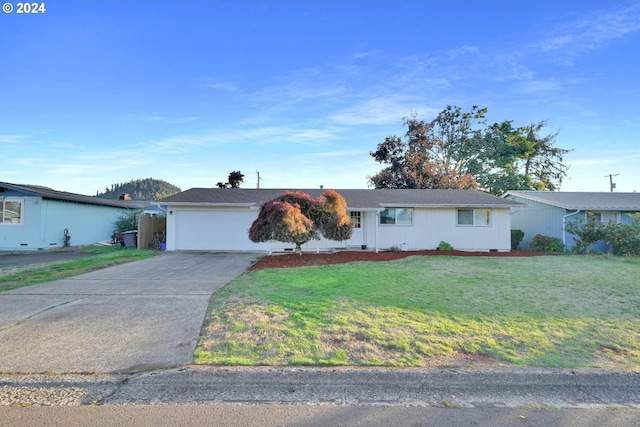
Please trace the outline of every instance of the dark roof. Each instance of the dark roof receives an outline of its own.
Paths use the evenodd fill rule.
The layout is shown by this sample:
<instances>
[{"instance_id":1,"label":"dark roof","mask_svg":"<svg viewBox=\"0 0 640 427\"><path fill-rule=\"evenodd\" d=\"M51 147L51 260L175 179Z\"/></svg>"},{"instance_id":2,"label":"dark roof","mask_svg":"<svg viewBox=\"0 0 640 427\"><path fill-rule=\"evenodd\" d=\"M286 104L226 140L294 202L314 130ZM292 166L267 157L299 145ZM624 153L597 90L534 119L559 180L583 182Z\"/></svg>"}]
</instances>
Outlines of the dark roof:
<instances>
[{"instance_id":1,"label":"dark roof","mask_svg":"<svg viewBox=\"0 0 640 427\"><path fill-rule=\"evenodd\" d=\"M149 202L141 201L129 201L105 199L96 197L58 191L45 187L13 184L0 182L0 193L3 189L12 190L27 195L40 196L44 199L56 200L96 205L135 209L141 209L150 204Z\"/></svg>"},{"instance_id":2,"label":"dark roof","mask_svg":"<svg viewBox=\"0 0 640 427\"><path fill-rule=\"evenodd\" d=\"M606 192L560 192L538 191L509 191L503 196L506 197L510 195L555 206L566 209L575 210L623 211L640 211L640 193Z\"/></svg>"},{"instance_id":3,"label":"dark roof","mask_svg":"<svg viewBox=\"0 0 640 427\"><path fill-rule=\"evenodd\" d=\"M383 207L421 207L511 207L520 206L520 203L478 191L470 190L388 189L336 189L345 199L350 209L379 209ZM193 188L162 199L158 202L169 205L195 205L228 206L237 205L258 206L281 195L286 191L297 191L306 193L318 199L326 189L228 189L206 188Z\"/></svg>"}]
</instances>

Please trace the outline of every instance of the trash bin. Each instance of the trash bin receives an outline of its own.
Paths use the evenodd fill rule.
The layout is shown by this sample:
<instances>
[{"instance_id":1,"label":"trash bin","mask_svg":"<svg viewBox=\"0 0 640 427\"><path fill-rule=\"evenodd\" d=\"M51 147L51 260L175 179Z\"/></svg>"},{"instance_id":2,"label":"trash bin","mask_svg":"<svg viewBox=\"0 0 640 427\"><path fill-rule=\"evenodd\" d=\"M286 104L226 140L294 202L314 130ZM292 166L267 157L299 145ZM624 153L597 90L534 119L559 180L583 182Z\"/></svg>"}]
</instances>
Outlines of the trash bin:
<instances>
[{"instance_id":1,"label":"trash bin","mask_svg":"<svg viewBox=\"0 0 640 427\"><path fill-rule=\"evenodd\" d=\"M121 232L124 242L124 244L126 248L133 248L137 247L137 234L138 234L137 230L130 230L132 231Z\"/></svg>"}]
</instances>

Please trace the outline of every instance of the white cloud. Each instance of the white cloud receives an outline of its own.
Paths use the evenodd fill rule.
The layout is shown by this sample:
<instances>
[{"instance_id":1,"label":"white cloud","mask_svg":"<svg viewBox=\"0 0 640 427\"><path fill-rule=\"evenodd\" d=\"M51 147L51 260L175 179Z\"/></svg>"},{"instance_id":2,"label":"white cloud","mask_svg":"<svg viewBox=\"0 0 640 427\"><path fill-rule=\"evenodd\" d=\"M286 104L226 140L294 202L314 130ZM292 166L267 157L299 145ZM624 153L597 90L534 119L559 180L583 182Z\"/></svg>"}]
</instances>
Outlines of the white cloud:
<instances>
[{"instance_id":1,"label":"white cloud","mask_svg":"<svg viewBox=\"0 0 640 427\"><path fill-rule=\"evenodd\" d=\"M220 90L232 92L238 90L238 88L236 84L228 82L217 82L213 83L208 83L206 86L210 88Z\"/></svg>"},{"instance_id":2,"label":"white cloud","mask_svg":"<svg viewBox=\"0 0 640 427\"><path fill-rule=\"evenodd\" d=\"M305 145L318 145L337 138L334 128L301 127L283 126L267 126L252 128L248 127L240 128L226 128L213 130L200 134L176 136L150 142L146 144L153 149L160 149L164 153L175 153L184 151L198 146L207 147L211 146L243 143L248 145L256 145L279 144L285 143Z\"/></svg>"},{"instance_id":3,"label":"white cloud","mask_svg":"<svg viewBox=\"0 0 640 427\"><path fill-rule=\"evenodd\" d=\"M336 138L334 131L330 128L323 129L321 128L302 128L283 126L273 126L269 127L261 127L253 129L230 131L235 138L234 141L240 140L261 145L279 143L288 143L306 145L316 145L325 143Z\"/></svg>"},{"instance_id":4,"label":"white cloud","mask_svg":"<svg viewBox=\"0 0 640 427\"><path fill-rule=\"evenodd\" d=\"M408 95L399 95L401 96L378 97L363 101L329 116L329 120L340 125L348 126L371 125L394 124L400 124L403 117L407 117L414 113L429 116L440 111L439 109L431 109L425 108L420 98Z\"/></svg>"},{"instance_id":5,"label":"white cloud","mask_svg":"<svg viewBox=\"0 0 640 427\"><path fill-rule=\"evenodd\" d=\"M569 23L564 27L552 31L553 35L538 42L538 48L544 51L560 51L566 55L576 55L584 51L596 49L609 42L623 37L629 34L640 31L640 2L632 2L608 11L601 10L587 14L581 19ZM618 6L615 2L609 4Z\"/></svg>"},{"instance_id":6,"label":"white cloud","mask_svg":"<svg viewBox=\"0 0 640 427\"><path fill-rule=\"evenodd\" d=\"M536 95L540 95L547 94L551 92L556 92L562 89L562 87L556 80L552 79L547 79L545 80L531 80L523 82L519 84L520 91L529 94Z\"/></svg>"},{"instance_id":7,"label":"white cloud","mask_svg":"<svg viewBox=\"0 0 640 427\"><path fill-rule=\"evenodd\" d=\"M166 154L179 152L189 147L197 146L205 144L211 144L220 143L210 136L204 135L187 135L185 136L181 136L171 137L159 140L153 141L147 144L153 149L163 150L161 151Z\"/></svg>"},{"instance_id":8,"label":"white cloud","mask_svg":"<svg viewBox=\"0 0 640 427\"><path fill-rule=\"evenodd\" d=\"M368 57L373 54L371 52L363 51L358 51L360 52L356 52L351 55L351 59L361 59L367 57Z\"/></svg>"},{"instance_id":9,"label":"white cloud","mask_svg":"<svg viewBox=\"0 0 640 427\"><path fill-rule=\"evenodd\" d=\"M206 77L199 80L202 82L202 86L212 89L216 90L220 90L230 92L234 92L238 90L237 84L228 80L215 77Z\"/></svg>"},{"instance_id":10,"label":"white cloud","mask_svg":"<svg viewBox=\"0 0 640 427\"><path fill-rule=\"evenodd\" d=\"M13 144L19 144L29 136L21 135L0 135L0 143Z\"/></svg>"},{"instance_id":11,"label":"white cloud","mask_svg":"<svg viewBox=\"0 0 640 427\"><path fill-rule=\"evenodd\" d=\"M47 167L47 173L54 175L72 176L77 179L86 176L92 176L96 174L96 170L99 169L101 174L105 174L114 171L119 171L138 167L147 163L148 162L139 156L135 158L121 158L117 161L107 162L101 162L98 168L94 162L79 162L61 163L53 165Z\"/></svg>"},{"instance_id":12,"label":"white cloud","mask_svg":"<svg viewBox=\"0 0 640 427\"><path fill-rule=\"evenodd\" d=\"M316 82L305 80L299 80L297 81L292 81L282 85L278 85L265 88L253 94L251 98L254 104L266 106L268 108L278 108L289 107L296 104L303 103L333 102L336 98L344 96L346 88L343 83L338 81L332 82Z\"/></svg>"},{"instance_id":13,"label":"white cloud","mask_svg":"<svg viewBox=\"0 0 640 427\"><path fill-rule=\"evenodd\" d=\"M139 116L131 116L126 120L130 120L146 122L162 122L172 124L180 124L193 122L198 120L201 118L198 116L170 117L159 115L141 115Z\"/></svg>"},{"instance_id":14,"label":"white cloud","mask_svg":"<svg viewBox=\"0 0 640 427\"><path fill-rule=\"evenodd\" d=\"M349 150L342 150L322 152L313 153L314 156L323 157L337 157L361 155L364 156L368 155L369 151L365 150L357 149L351 149Z\"/></svg>"},{"instance_id":15,"label":"white cloud","mask_svg":"<svg viewBox=\"0 0 640 427\"><path fill-rule=\"evenodd\" d=\"M571 43L574 39L572 35L564 35L550 38L545 40L542 40L539 44L540 48L545 51L556 50L564 47Z\"/></svg>"},{"instance_id":16,"label":"white cloud","mask_svg":"<svg viewBox=\"0 0 640 427\"><path fill-rule=\"evenodd\" d=\"M449 51L449 58L452 60L457 58L462 55L479 54L481 49L475 46L464 45L460 47Z\"/></svg>"}]
</instances>

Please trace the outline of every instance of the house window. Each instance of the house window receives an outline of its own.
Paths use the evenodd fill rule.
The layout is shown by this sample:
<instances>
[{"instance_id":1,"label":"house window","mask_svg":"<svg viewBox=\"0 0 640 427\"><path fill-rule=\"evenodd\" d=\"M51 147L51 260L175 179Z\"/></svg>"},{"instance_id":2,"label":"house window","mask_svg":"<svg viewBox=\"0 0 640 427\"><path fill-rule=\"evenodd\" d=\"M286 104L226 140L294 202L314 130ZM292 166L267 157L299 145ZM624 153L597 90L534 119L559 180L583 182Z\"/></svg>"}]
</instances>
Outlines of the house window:
<instances>
[{"instance_id":1,"label":"house window","mask_svg":"<svg viewBox=\"0 0 640 427\"><path fill-rule=\"evenodd\" d=\"M357 211L353 211L351 212L350 213L350 217L353 228L361 228L361 212Z\"/></svg>"},{"instance_id":2,"label":"house window","mask_svg":"<svg viewBox=\"0 0 640 427\"><path fill-rule=\"evenodd\" d=\"M0 199L0 225L15 225L22 224L23 218L23 201L15 199Z\"/></svg>"},{"instance_id":3,"label":"house window","mask_svg":"<svg viewBox=\"0 0 640 427\"><path fill-rule=\"evenodd\" d=\"M597 225L608 224L609 222L616 223L618 222L618 216L616 212L586 212L588 222L594 220Z\"/></svg>"},{"instance_id":4,"label":"house window","mask_svg":"<svg viewBox=\"0 0 640 427\"><path fill-rule=\"evenodd\" d=\"M476 226L491 226L491 209L457 209L457 225Z\"/></svg>"},{"instance_id":5,"label":"house window","mask_svg":"<svg viewBox=\"0 0 640 427\"><path fill-rule=\"evenodd\" d=\"M385 225L413 225L413 208L389 208L383 210L380 214L380 224Z\"/></svg>"}]
</instances>

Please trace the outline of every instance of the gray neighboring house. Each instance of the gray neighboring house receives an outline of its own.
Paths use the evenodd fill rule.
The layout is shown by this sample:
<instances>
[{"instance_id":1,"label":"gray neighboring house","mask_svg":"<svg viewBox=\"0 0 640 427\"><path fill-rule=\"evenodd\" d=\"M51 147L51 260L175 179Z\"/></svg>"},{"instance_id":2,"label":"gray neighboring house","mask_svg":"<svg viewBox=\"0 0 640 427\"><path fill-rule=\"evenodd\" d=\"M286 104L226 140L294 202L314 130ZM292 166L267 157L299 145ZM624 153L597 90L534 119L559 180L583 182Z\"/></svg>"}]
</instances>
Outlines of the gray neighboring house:
<instances>
[{"instance_id":1,"label":"gray neighboring house","mask_svg":"<svg viewBox=\"0 0 640 427\"><path fill-rule=\"evenodd\" d=\"M144 209L150 202L101 199L96 197L58 191L43 187L19 185L0 182L0 251L35 250L65 247L65 230L68 230L69 244L73 246L93 244L110 238L114 230L114 224L119 217L132 209Z\"/></svg>"},{"instance_id":2,"label":"gray neighboring house","mask_svg":"<svg viewBox=\"0 0 640 427\"><path fill-rule=\"evenodd\" d=\"M376 251L394 246L408 250L436 249L441 241L447 241L454 249L470 251L510 251L510 210L521 205L516 202L478 191L464 190L336 189L346 199L348 212L354 225L352 238L347 241L312 240L302 247L305 252L325 251L334 249L363 248ZM287 189L237 189L193 188L157 201L167 207L167 250L261 251L276 252L294 250L294 244L277 242L265 243L254 243L248 239L248 230L258 215L261 205L283 194ZM306 193L315 198L320 197L324 189L289 189Z\"/></svg>"},{"instance_id":3,"label":"gray neighboring house","mask_svg":"<svg viewBox=\"0 0 640 427\"><path fill-rule=\"evenodd\" d=\"M632 219L628 214L640 213L640 193L594 192L558 192L536 191L508 191L503 197L509 200L520 202L527 206L512 210L511 228L522 230L525 234L521 247L528 248L532 238L537 234L555 237L561 239L568 250L574 246L574 235L566 232L564 228L567 223L578 220L586 221L588 215L592 215L597 222L606 223L610 221L621 223L628 223ZM603 242L598 242L591 247L597 250L606 251L609 247Z\"/></svg>"}]
</instances>

